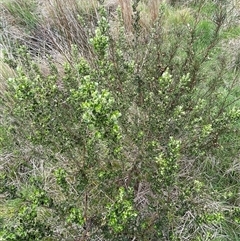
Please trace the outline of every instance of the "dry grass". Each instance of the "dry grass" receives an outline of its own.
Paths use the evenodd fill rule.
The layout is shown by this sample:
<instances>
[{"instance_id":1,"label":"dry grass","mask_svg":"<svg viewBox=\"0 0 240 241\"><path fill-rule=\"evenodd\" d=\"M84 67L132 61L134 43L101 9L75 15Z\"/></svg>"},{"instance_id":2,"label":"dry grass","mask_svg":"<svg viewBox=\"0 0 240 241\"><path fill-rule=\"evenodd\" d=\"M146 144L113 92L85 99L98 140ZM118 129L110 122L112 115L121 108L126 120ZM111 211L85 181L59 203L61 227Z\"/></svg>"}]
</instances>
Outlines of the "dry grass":
<instances>
[{"instance_id":1,"label":"dry grass","mask_svg":"<svg viewBox=\"0 0 240 241\"><path fill-rule=\"evenodd\" d=\"M25 2L22 0L8 0L0 2L1 16L3 24L1 41L4 49L13 57L12 52L18 43L27 46L35 60L40 63L40 68L47 74L47 64L44 56L48 55L52 56L53 60L61 67L64 62L72 63L72 54L71 50L73 45L77 46L80 56L91 59L93 55L89 40L93 35L99 18L97 10L99 7L99 2L96 0L85 1L75 0L44 0L38 1L36 6L33 0L29 0ZM132 7L133 0L107 0L104 4L112 17L111 24L112 33L117 37L119 33L117 14L117 8L121 7L122 16L125 29L130 42L132 39L134 15ZM163 0L152 0L150 1L140 1L138 9L141 13L139 23L144 31L148 31L154 23L158 17L158 9L160 4L166 2ZM35 12L22 20L21 15L27 12L29 7ZM5 70L2 70L3 73L1 78L6 78L9 76L3 76ZM1 68L8 68L5 65Z\"/></svg>"},{"instance_id":2,"label":"dry grass","mask_svg":"<svg viewBox=\"0 0 240 241\"><path fill-rule=\"evenodd\" d=\"M5 44L4 48L10 52L17 43L26 45L33 55L35 59L39 62L43 72L48 73L46 60L44 56L51 55L54 61L61 67L64 62L72 63L72 54L71 50L73 45L77 46L79 55L91 60L93 56L93 52L89 43L89 39L93 36L99 17L97 11L100 3L96 0L85 1L73 0L42 0L37 2L35 9L35 14L38 18L34 27L27 31L12 12L8 10L8 5L5 3L0 5L0 9L4 13L3 18L7 27L3 28L5 38L4 40ZM117 12L119 6L121 9L123 21L126 33L129 39L130 44L133 39L133 33L134 15L132 6L133 0L107 0L104 5L111 15L111 31L115 36L119 36L119 30ZM167 0L158 0L144 1L140 1L137 9L140 13L139 23L142 28L142 34L146 36L158 18L159 14L159 8L160 4L166 4ZM175 22L179 20L178 18L185 18L180 12L179 17L175 17ZM26 5L21 5L23 9L20 11L24 13ZM22 0L10 0L13 2L22 2ZM25 19L25 26L28 26L27 19ZM168 18L174 18L170 13ZM31 4L30 0L27 3Z\"/></svg>"},{"instance_id":3,"label":"dry grass","mask_svg":"<svg viewBox=\"0 0 240 241\"><path fill-rule=\"evenodd\" d=\"M54 0L38 1L36 7L33 0L28 0L26 3L21 0L9 0L0 3L0 9L2 13L2 17L5 22L3 30L5 34L11 41L7 47L8 48L17 41L28 46L36 54L40 55L51 54L51 51L59 53L67 59L70 59L69 53L71 52L72 45L77 45L81 55L87 56L91 56L91 50L88 43L90 38L94 33L95 26L97 25L98 17L97 8L100 6L97 0L84 1L74 0ZM116 10L118 6L121 8L123 20L125 26L126 32L131 33L133 30L133 17L132 0L109 0L105 2L105 7L109 10L110 14L117 18L117 14ZM138 8L141 12L141 18L139 22L145 29L149 29L156 20L158 16L158 11L159 5L166 1L160 0L153 0L140 2ZM35 11L34 16L30 15L22 19L22 15L27 12L29 7ZM114 22L112 24L113 28L115 27ZM82 22L84 18L86 21Z\"/></svg>"},{"instance_id":4,"label":"dry grass","mask_svg":"<svg viewBox=\"0 0 240 241\"><path fill-rule=\"evenodd\" d=\"M83 14L84 9L81 9L79 5L76 1L72 0L62 1L64 0L55 0L48 4L47 10L48 8L48 13L44 15L43 21L43 25L48 27L46 30L58 33L54 35L55 34L51 33L53 38L59 36L59 40L61 40L60 36L66 40L66 47L70 47L71 44L78 44L81 48L87 47L87 42L86 30L84 27L85 23L81 23L80 19L82 12ZM92 14L92 20L94 20L93 12ZM57 43L55 43L55 44L57 48Z\"/></svg>"}]
</instances>

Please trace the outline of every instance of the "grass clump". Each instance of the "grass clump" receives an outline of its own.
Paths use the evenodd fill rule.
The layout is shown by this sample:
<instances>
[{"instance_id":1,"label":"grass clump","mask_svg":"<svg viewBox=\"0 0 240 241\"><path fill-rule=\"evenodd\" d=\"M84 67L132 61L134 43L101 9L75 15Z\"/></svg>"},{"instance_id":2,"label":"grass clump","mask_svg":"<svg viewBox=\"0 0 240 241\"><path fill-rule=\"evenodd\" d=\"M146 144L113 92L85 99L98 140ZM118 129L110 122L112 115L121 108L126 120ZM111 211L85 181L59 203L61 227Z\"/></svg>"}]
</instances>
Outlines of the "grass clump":
<instances>
[{"instance_id":1,"label":"grass clump","mask_svg":"<svg viewBox=\"0 0 240 241\"><path fill-rule=\"evenodd\" d=\"M37 10L37 2L33 0L22 1L16 0L8 0L3 2L3 5L6 10L12 17L13 21L15 21L15 23L20 25L24 27L26 30L30 30L36 27L36 26L38 22L38 18L36 10Z\"/></svg>"}]
</instances>

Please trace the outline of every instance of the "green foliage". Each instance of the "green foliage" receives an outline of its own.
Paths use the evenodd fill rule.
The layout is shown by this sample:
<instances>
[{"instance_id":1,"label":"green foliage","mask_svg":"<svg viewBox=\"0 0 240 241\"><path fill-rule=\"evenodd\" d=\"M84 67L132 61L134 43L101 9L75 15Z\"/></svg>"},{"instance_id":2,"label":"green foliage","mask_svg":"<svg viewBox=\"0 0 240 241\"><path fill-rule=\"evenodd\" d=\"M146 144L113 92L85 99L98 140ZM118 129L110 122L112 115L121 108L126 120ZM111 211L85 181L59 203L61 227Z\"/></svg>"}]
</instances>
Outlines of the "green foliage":
<instances>
[{"instance_id":1,"label":"green foliage","mask_svg":"<svg viewBox=\"0 0 240 241\"><path fill-rule=\"evenodd\" d=\"M12 221L12 222L5 226L3 226L3 231L2 236L4 240L14 241L17 240L24 241L22 240L27 240L31 241L36 240L42 240L42 238L47 236L52 233L48 226L42 221L37 219L37 206L35 205L30 205L32 206L23 205L19 211L18 209L18 218Z\"/></svg>"},{"instance_id":2,"label":"green foliage","mask_svg":"<svg viewBox=\"0 0 240 241\"><path fill-rule=\"evenodd\" d=\"M60 168L58 170L57 168L54 172L54 174L56 178L57 184L65 191L67 191L68 185L66 179L66 171L64 169Z\"/></svg>"},{"instance_id":3,"label":"green foliage","mask_svg":"<svg viewBox=\"0 0 240 241\"><path fill-rule=\"evenodd\" d=\"M109 37L108 39L107 33L109 30L109 23L107 19L106 18L106 12L104 8L101 8L99 11L101 15L101 18L98 23L98 26L95 31L95 35L90 41L94 48L94 49L99 56L102 56L106 54L109 42Z\"/></svg>"},{"instance_id":4,"label":"green foliage","mask_svg":"<svg viewBox=\"0 0 240 241\"><path fill-rule=\"evenodd\" d=\"M119 193L116 197L116 199L115 203L107 205L107 209L108 213L107 212L106 218L108 226L112 229L114 233L121 233L131 225L131 221L133 221L137 215L136 211L135 211L132 203L131 202L131 198L129 201L127 198L126 193L123 187L119 187ZM128 190L128 194L129 192L131 195L132 190Z\"/></svg>"},{"instance_id":5,"label":"green foliage","mask_svg":"<svg viewBox=\"0 0 240 241\"><path fill-rule=\"evenodd\" d=\"M157 179L158 177L160 183L163 183L163 185L169 186L175 183L175 176L177 172L178 168L178 166L177 162L179 158L180 143L172 138L171 137L168 146L168 150L165 156L164 156L162 152L158 157L157 156L156 163L158 167L157 174Z\"/></svg>"}]
</instances>

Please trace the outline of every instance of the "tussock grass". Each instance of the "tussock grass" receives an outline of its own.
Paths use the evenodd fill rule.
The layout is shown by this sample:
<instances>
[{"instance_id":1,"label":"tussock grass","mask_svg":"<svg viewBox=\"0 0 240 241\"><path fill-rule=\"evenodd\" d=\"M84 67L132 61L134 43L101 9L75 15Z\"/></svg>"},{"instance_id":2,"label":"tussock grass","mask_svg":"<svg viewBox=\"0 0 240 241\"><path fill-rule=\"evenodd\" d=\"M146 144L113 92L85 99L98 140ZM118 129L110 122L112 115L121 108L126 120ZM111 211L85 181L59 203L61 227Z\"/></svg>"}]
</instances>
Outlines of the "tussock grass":
<instances>
[{"instance_id":1,"label":"tussock grass","mask_svg":"<svg viewBox=\"0 0 240 241\"><path fill-rule=\"evenodd\" d=\"M44 55L58 52L61 55L65 56L66 59L70 59L69 53L71 52L72 45L78 46L80 53L86 57L91 56L91 50L89 47L89 38L94 35L94 28L96 27L99 17L97 11L99 7L99 2L95 0L87 1L68 0L38 1L31 0L25 1L9 0L1 3L1 9L5 23L4 31L10 48L17 43L23 44L29 47L33 54ZM131 33L133 29L134 22L132 5L133 1L129 0L125 1L121 0L110 0L103 3L115 20L112 22L113 30L116 26L117 18L117 8L120 7L123 20L126 32ZM147 31L151 29L158 16L159 6L163 1L157 0L153 0L148 2L140 2L137 10L141 12L139 22Z\"/></svg>"}]
</instances>

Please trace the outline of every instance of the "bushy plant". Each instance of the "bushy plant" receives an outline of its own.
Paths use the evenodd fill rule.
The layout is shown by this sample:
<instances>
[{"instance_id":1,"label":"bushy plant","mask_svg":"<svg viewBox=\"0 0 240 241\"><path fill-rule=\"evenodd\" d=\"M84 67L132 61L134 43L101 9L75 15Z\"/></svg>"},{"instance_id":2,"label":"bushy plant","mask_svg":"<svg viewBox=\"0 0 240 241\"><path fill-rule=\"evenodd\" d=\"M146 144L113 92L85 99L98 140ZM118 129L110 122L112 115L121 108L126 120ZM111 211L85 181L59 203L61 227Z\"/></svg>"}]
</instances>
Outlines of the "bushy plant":
<instances>
[{"instance_id":1,"label":"bushy plant","mask_svg":"<svg viewBox=\"0 0 240 241\"><path fill-rule=\"evenodd\" d=\"M203 0L201 4L189 2L189 6L175 8L165 3L159 5L158 17L153 26L148 29L141 25L138 1L133 1L131 29L126 27L121 9L117 10L115 24L120 33L116 35L112 28L112 16L102 5L98 10L99 17L94 34L89 33L87 45L89 57L79 51L82 47L76 42L71 47L67 62L60 68L50 56L48 60L48 74L42 71L25 46L19 47L16 60L6 56L5 60L16 72L16 76L8 80L3 101L1 145L3 149L1 156L1 190L5 201L18 200L21 206L20 210L14 210L9 218L3 217L4 224L0 232L4 240L173 240L222 240L226 237L233 240L239 235L238 183L239 171L233 164L239 152L239 122L240 114L238 94L239 89L238 70L229 70L228 57L222 54L223 42L222 33L227 31L225 25L226 13L217 11L224 6L215 3L210 12L206 11ZM10 138L11 142L4 145L5 140ZM236 148L228 148L235 144Z\"/></svg>"}]
</instances>

